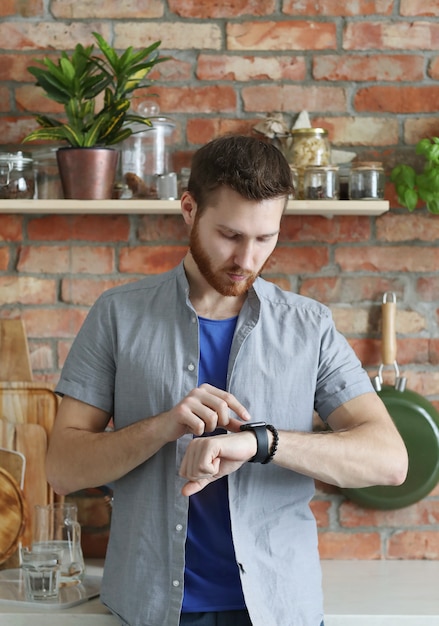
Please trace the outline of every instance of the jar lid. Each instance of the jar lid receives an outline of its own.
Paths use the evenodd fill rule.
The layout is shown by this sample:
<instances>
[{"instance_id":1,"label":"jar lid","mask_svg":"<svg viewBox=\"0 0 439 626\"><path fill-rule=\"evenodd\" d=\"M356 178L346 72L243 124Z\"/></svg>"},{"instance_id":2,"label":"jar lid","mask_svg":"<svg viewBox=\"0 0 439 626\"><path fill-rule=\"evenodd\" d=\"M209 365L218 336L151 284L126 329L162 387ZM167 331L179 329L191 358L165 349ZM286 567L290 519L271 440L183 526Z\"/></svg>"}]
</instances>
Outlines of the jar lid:
<instances>
[{"instance_id":1,"label":"jar lid","mask_svg":"<svg viewBox=\"0 0 439 626\"><path fill-rule=\"evenodd\" d=\"M297 129L293 129L289 132L293 135L309 134L314 135L328 135L328 131L326 129L320 128L301 128Z\"/></svg>"},{"instance_id":2,"label":"jar lid","mask_svg":"<svg viewBox=\"0 0 439 626\"><path fill-rule=\"evenodd\" d=\"M383 170L384 169L383 164L382 162L370 161L361 161L353 163L352 162L351 169L379 170Z\"/></svg>"},{"instance_id":3,"label":"jar lid","mask_svg":"<svg viewBox=\"0 0 439 626\"><path fill-rule=\"evenodd\" d=\"M32 157L20 151L14 153L0 153L0 161L5 162L11 163L19 169L26 165L30 165L33 161Z\"/></svg>"},{"instance_id":4,"label":"jar lid","mask_svg":"<svg viewBox=\"0 0 439 626\"><path fill-rule=\"evenodd\" d=\"M308 171L338 171L339 169L340 168L336 165L309 165L305 167L305 172Z\"/></svg>"}]
</instances>

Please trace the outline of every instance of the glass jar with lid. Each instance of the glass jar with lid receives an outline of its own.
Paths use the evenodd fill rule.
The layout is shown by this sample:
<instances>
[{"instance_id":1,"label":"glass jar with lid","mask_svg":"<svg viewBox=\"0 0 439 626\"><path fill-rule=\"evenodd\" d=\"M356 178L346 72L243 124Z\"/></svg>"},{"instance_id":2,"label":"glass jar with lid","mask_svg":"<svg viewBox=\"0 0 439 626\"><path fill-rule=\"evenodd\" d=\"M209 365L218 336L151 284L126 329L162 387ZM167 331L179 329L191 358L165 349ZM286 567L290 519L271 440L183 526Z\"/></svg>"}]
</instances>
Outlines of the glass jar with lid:
<instances>
[{"instance_id":1,"label":"glass jar with lid","mask_svg":"<svg viewBox=\"0 0 439 626\"><path fill-rule=\"evenodd\" d=\"M0 153L0 199L33 199L35 186L34 180L33 159L29 156L20 151L12 153Z\"/></svg>"},{"instance_id":2,"label":"glass jar with lid","mask_svg":"<svg viewBox=\"0 0 439 626\"><path fill-rule=\"evenodd\" d=\"M327 165L325 166L309 166L305 169L304 176L304 198L310 200L334 200L338 199L339 193L338 166Z\"/></svg>"},{"instance_id":3,"label":"glass jar with lid","mask_svg":"<svg viewBox=\"0 0 439 626\"><path fill-rule=\"evenodd\" d=\"M352 200L378 200L384 198L385 177L383 164L379 162L357 162L352 165L349 180L349 198Z\"/></svg>"},{"instance_id":4,"label":"glass jar with lid","mask_svg":"<svg viewBox=\"0 0 439 626\"><path fill-rule=\"evenodd\" d=\"M301 129L295 129L291 130L291 144L289 158L290 164L297 168L299 174L298 197L304 198L304 191L303 178L305 169L309 166L327 166L331 164L331 150L327 130L320 128L303 128Z\"/></svg>"}]
</instances>

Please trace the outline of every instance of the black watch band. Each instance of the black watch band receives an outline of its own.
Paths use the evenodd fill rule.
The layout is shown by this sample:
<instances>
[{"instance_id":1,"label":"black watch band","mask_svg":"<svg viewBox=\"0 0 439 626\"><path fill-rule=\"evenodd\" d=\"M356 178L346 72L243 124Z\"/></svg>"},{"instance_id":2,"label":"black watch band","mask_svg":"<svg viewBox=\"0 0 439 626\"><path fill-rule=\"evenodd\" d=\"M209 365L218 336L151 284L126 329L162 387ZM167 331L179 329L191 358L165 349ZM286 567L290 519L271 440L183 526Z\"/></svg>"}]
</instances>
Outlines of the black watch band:
<instances>
[{"instance_id":1,"label":"black watch band","mask_svg":"<svg viewBox=\"0 0 439 626\"><path fill-rule=\"evenodd\" d=\"M255 434L257 442L257 451L254 457L252 457L248 462L258 463L262 463L266 460L269 455L269 442L267 430L265 422L255 422L251 423L247 423L240 426L240 431L251 431Z\"/></svg>"}]
</instances>

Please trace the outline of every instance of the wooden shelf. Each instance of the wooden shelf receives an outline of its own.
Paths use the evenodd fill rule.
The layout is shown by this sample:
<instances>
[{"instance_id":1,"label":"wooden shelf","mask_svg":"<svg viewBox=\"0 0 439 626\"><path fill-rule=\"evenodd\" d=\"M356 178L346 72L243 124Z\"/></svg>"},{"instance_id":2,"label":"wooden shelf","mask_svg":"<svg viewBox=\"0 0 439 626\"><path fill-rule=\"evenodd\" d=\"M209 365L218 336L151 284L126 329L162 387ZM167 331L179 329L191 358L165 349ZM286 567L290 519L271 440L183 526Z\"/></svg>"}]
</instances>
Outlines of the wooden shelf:
<instances>
[{"instance_id":1,"label":"wooden shelf","mask_svg":"<svg viewBox=\"0 0 439 626\"><path fill-rule=\"evenodd\" d=\"M30 200L0 200L0 213L27 214L101 214L105 215L118 214L180 214L180 201L156 200L63 200L57 199L43 200ZM338 215L380 215L389 210L389 201L330 201L326 200L314 201L290 200L285 213L300 215L318 215L330 217Z\"/></svg>"}]
</instances>

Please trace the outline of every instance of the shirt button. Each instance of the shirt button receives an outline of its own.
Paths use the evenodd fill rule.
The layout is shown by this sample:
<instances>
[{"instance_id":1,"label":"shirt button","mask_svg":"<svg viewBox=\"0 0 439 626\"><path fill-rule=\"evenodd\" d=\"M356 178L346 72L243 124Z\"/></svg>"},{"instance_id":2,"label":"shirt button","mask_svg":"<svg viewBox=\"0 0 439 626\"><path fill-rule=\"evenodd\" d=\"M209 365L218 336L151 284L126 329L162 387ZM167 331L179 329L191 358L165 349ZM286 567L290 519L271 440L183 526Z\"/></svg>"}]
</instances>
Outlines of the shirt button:
<instances>
[{"instance_id":1,"label":"shirt button","mask_svg":"<svg viewBox=\"0 0 439 626\"><path fill-rule=\"evenodd\" d=\"M181 524L177 524L175 528L175 529L177 532L181 532L183 529L183 525Z\"/></svg>"},{"instance_id":2,"label":"shirt button","mask_svg":"<svg viewBox=\"0 0 439 626\"><path fill-rule=\"evenodd\" d=\"M192 317L191 321L194 325L196 323L197 319L195 316L193 317Z\"/></svg>"},{"instance_id":3,"label":"shirt button","mask_svg":"<svg viewBox=\"0 0 439 626\"><path fill-rule=\"evenodd\" d=\"M188 366L188 370L192 372L193 371L195 370L195 365L192 363L191 362Z\"/></svg>"},{"instance_id":4,"label":"shirt button","mask_svg":"<svg viewBox=\"0 0 439 626\"><path fill-rule=\"evenodd\" d=\"M180 582L178 580L174 580L172 583L172 584L174 587L178 587L180 586Z\"/></svg>"}]
</instances>

